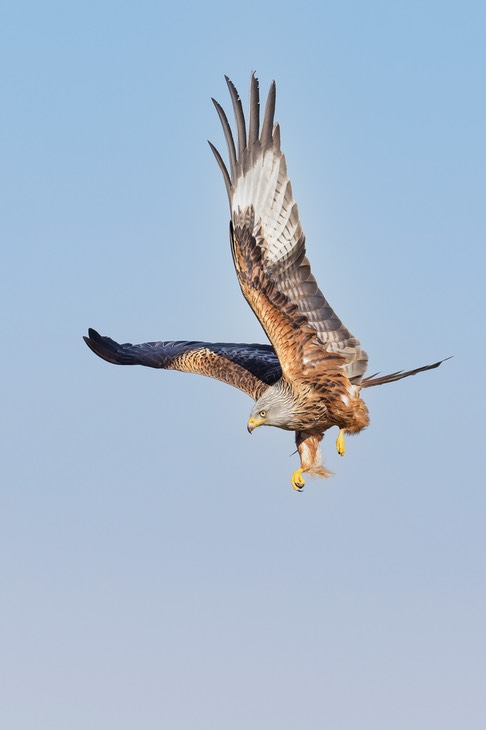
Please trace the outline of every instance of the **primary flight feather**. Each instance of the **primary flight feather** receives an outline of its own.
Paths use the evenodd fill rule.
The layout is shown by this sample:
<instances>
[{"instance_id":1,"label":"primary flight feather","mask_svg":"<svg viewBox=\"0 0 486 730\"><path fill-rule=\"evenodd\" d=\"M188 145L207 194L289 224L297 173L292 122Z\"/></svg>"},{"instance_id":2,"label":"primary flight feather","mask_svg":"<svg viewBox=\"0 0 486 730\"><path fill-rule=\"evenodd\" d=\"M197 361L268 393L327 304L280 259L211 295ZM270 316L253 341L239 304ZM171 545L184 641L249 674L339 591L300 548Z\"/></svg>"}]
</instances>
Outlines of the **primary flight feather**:
<instances>
[{"instance_id":1,"label":"primary flight feather","mask_svg":"<svg viewBox=\"0 0 486 730\"><path fill-rule=\"evenodd\" d=\"M305 239L280 143L279 125L274 123L276 88L272 82L261 121L258 79L252 74L250 80L250 101L247 127L241 101L233 83L226 77L236 123L236 140L223 108L214 100L228 149L229 170L217 149L210 145L223 175L230 206L231 249L238 280L243 294L262 326L272 345L215 343L187 341L121 344L90 329L85 341L96 354L111 363L132 364L197 373L209 376L239 388L256 400L247 425L250 432L260 425L274 426L294 432L301 465L291 476L292 486L299 492L304 486L303 474L322 477L330 475L321 462L319 444L326 430L338 426L337 450L342 456L345 450L344 433L358 433L369 424L368 410L361 397L361 389L393 381L440 366L441 361L409 371L365 378L368 357L358 341L343 324L319 289L306 256Z\"/></svg>"}]
</instances>

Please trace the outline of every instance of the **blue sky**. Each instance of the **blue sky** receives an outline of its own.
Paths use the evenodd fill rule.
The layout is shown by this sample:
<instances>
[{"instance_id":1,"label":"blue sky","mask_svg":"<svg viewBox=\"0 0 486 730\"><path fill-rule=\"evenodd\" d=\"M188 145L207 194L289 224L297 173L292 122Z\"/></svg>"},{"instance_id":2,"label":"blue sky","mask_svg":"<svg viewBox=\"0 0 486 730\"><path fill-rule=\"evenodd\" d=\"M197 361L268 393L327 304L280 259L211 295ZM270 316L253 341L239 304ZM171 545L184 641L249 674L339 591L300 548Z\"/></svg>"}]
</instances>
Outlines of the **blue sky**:
<instances>
[{"instance_id":1,"label":"blue sky","mask_svg":"<svg viewBox=\"0 0 486 730\"><path fill-rule=\"evenodd\" d=\"M2 721L11 729L117 728L333 730L483 730L485 711L485 565L483 447L485 116L485 5L478 2L358 2L217 4L101 3L5 3L0 11L2 107L0 201L3 396L0 530ZM291 435L273 429L245 432L251 403L244 394L206 379L139 368L115 368L95 358L80 339L90 325L122 342L167 339L264 341L264 334L239 293L229 251L227 202L223 182L206 140L225 148L211 95L230 108L223 74L231 76L246 101L250 71L255 69L265 92L274 77L277 82L277 118L315 275L337 312L370 354L370 372L412 368L454 354L439 370L365 393L372 420L369 430L350 440L344 460L335 453L333 431L325 440L325 462L337 475L328 481L309 481L301 496L291 490L288 478L297 465Z\"/></svg>"}]
</instances>

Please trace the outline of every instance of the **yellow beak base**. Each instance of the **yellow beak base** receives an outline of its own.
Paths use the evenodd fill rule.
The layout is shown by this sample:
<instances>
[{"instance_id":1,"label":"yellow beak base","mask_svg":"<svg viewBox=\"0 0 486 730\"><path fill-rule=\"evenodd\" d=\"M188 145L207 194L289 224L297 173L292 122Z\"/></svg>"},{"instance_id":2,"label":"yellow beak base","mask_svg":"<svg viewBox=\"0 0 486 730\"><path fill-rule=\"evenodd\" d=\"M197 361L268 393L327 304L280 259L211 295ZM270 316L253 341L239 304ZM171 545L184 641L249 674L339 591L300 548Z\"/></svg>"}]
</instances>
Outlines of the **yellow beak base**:
<instances>
[{"instance_id":1,"label":"yellow beak base","mask_svg":"<svg viewBox=\"0 0 486 730\"><path fill-rule=\"evenodd\" d=\"M247 425L247 429L250 434L253 430L264 423L266 419L258 420L258 421L252 418L250 418Z\"/></svg>"}]
</instances>

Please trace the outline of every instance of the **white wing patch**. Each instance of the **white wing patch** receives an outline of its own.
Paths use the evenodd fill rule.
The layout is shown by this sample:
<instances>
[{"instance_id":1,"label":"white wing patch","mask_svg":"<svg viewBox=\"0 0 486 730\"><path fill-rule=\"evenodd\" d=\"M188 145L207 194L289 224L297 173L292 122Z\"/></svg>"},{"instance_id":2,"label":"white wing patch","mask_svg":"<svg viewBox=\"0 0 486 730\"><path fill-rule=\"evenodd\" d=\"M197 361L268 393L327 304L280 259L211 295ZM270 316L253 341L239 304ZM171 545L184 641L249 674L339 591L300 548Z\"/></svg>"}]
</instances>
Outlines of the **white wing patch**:
<instances>
[{"instance_id":1,"label":"white wing patch","mask_svg":"<svg viewBox=\"0 0 486 730\"><path fill-rule=\"evenodd\" d=\"M258 243L264 248L267 262L271 266L280 263L291 253L303 235L298 215L297 205L293 199L290 181L287 175L285 159L280 151L270 149L256 158L248 171L239 174L232 192L232 212L234 217L250 206L253 206L255 217L254 235Z\"/></svg>"}]
</instances>

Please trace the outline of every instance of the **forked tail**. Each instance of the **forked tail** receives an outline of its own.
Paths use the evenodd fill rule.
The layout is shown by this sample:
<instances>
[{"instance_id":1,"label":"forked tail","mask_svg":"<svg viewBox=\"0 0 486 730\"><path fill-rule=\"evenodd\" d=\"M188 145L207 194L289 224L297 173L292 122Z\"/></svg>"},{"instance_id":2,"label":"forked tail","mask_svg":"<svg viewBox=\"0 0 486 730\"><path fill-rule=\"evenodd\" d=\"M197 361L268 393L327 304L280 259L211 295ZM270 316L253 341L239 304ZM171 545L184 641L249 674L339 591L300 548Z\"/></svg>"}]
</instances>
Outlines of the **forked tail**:
<instances>
[{"instance_id":1,"label":"forked tail","mask_svg":"<svg viewBox=\"0 0 486 730\"><path fill-rule=\"evenodd\" d=\"M452 358L448 357L433 364L428 365L408 371L400 371L387 375L381 376L377 373L362 380L361 387L364 388L380 385L396 381L416 374L425 371L439 367L441 363Z\"/></svg>"}]
</instances>

